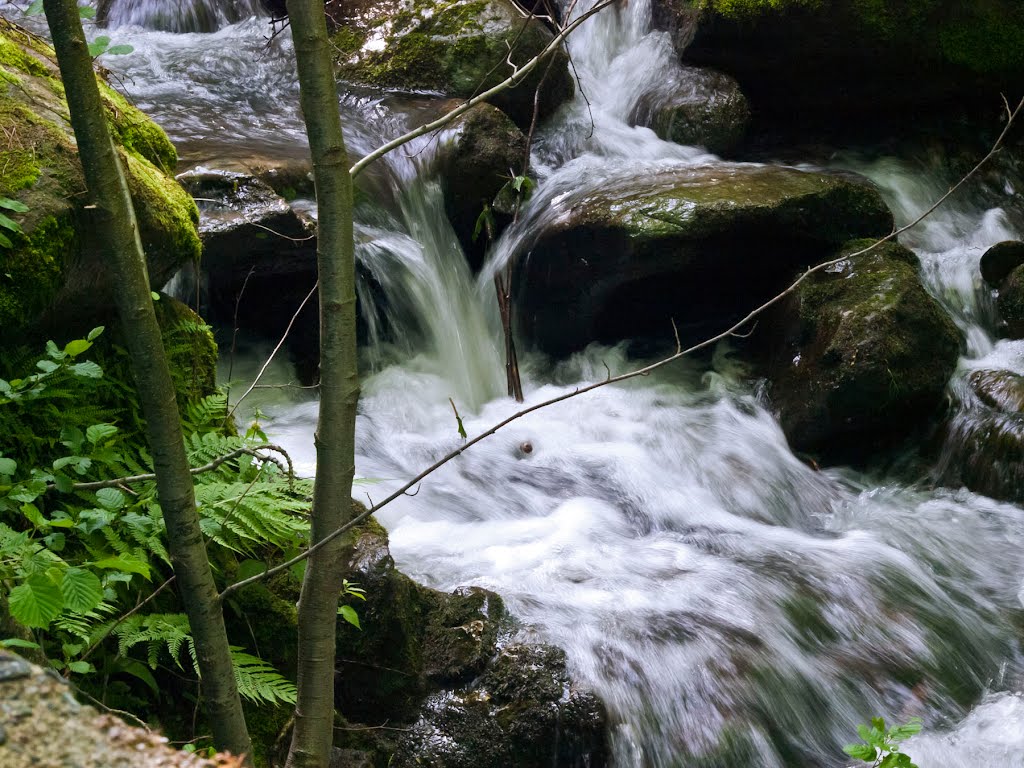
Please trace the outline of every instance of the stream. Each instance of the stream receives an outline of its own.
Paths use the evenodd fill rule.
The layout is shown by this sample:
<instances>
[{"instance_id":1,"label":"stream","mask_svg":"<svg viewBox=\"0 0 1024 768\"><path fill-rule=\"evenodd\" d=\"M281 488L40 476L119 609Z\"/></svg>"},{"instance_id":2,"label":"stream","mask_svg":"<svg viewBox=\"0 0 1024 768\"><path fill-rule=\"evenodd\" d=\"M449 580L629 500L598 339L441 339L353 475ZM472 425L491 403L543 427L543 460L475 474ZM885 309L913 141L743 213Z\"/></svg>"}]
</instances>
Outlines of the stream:
<instances>
[{"instance_id":1,"label":"stream","mask_svg":"<svg viewBox=\"0 0 1024 768\"><path fill-rule=\"evenodd\" d=\"M601 389L521 418L435 474L377 515L390 532L392 553L405 573L440 590L473 583L501 593L525 636L563 646L576 676L591 685L611 708L615 768L711 765L732 768L849 765L841 746L855 739L856 725L875 715L924 718L926 728L906 748L920 768L1024 767L1024 666L1018 652L1024 587L1024 510L965 491L933 486L929 473L815 471L793 455L773 417L725 345L708 364L682 363L633 382ZM561 201L599 187L644 177L644 170L717 161L701 149L670 144L628 121L641 96L671 79L687 83L667 34L650 31L648 0L633 0L621 10L590 20L570 42L583 94L542 127L533 150L540 187L518 223L505 233L479 279L471 274L445 215L438 186L418 175L424 144L393 155L377 172L398 199L388 220L357 221L358 256L389 297L391 338L369 345L357 430L357 498L375 501L461 443L449 398L455 400L471 436L520 409L504 395L503 352L490 274L528 243ZM252 156L301 158L306 152L289 35L270 36L266 18L251 18L206 34L160 32L129 25L139 18L111 14L126 25L108 33L135 52L104 61L140 106L166 129L181 151L184 167ZM977 261L988 245L1024 236L1020 210L1005 209L1018 182L1006 171L1005 198L975 190L958 196L902 240L920 256L926 283L967 336L966 353L950 387L962 400L966 372L995 366L1024 373L1024 342L996 341L991 294L982 284ZM943 156L873 156L852 150L834 155L831 164L863 173L879 185L900 223L912 220L955 181ZM527 354L522 361L526 406L639 365L622 346L592 347L560 363ZM316 405L304 391L261 389L246 402L261 411L272 439L288 448L302 473L313 473ZM350 148L363 153L409 124L413 101L352 92L340 100ZM266 350L254 345L235 364L236 379L255 372ZM267 382L285 384L293 377L282 361Z\"/></svg>"}]
</instances>

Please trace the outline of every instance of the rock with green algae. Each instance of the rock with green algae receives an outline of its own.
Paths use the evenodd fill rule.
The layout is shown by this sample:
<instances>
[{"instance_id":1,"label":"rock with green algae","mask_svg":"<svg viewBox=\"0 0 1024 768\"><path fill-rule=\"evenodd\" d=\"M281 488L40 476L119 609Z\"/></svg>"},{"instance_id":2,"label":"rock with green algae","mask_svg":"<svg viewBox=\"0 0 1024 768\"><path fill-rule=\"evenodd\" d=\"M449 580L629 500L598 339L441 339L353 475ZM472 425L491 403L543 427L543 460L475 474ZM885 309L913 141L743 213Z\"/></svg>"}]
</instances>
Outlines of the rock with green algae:
<instances>
[{"instance_id":1,"label":"rock with green algae","mask_svg":"<svg viewBox=\"0 0 1024 768\"><path fill-rule=\"evenodd\" d=\"M550 206L549 222L520 264L514 284L524 333L546 353L564 355L592 343L651 336L671 340L673 319L684 342L696 341L717 333L786 286L796 270L821 260L849 238L888 234L893 218L876 189L862 178L774 166L716 164L707 166L636 171L628 168L620 178L600 177L596 183L562 196Z\"/></svg>"},{"instance_id":2,"label":"rock with green algae","mask_svg":"<svg viewBox=\"0 0 1024 768\"><path fill-rule=\"evenodd\" d=\"M109 280L104 267L103 245L94 235L62 86L52 50L10 23L0 19L0 135L4 135L4 162L0 164L0 195L28 206L28 212L14 215L24 232L12 235L13 248L0 248L0 327L17 328L40 322L56 333L73 317L81 323L106 310L111 301ZM196 228L198 214L194 203L170 175L176 162L176 152L161 129L102 81L101 89L109 124L121 153L136 212L152 285L159 288L183 264L199 258L200 245Z\"/></svg>"},{"instance_id":3,"label":"rock with green algae","mask_svg":"<svg viewBox=\"0 0 1024 768\"><path fill-rule=\"evenodd\" d=\"M920 124L927 113L948 120L950 105L991 109L1001 103L1000 93L1012 89L1024 76L1024 6L1016 0L987 0L978 3L959 0L654 0L653 15L657 27L672 31L678 48L686 61L723 70L737 78L761 115L769 115L798 127L811 123L864 130L893 119Z\"/></svg>"},{"instance_id":4,"label":"rock with green algae","mask_svg":"<svg viewBox=\"0 0 1024 768\"><path fill-rule=\"evenodd\" d=\"M947 384L958 362L961 336L947 314L921 285L916 256L892 241L867 254L846 259L806 280L768 326L773 332L771 360L768 367L769 394L791 447L831 461L867 462L883 445L892 444L923 428L942 409ZM868 240L850 243L842 252L851 253L870 244Z\"/></svg>"},{"instance_id":5,"label":"rock with green algae","mask_svg":"<svg viewBox=\"0 0 1024 768\"><path fill-rule=\"evenodd\" d=\"M334 29L332 40L339 53L338 74L344 80L357 84L411 91L431 91L458 98L469 98L501 82L514 73L509 61L520 67L547 47L554 35L539 19L529 17L511 0L400 0L344 2L329 0L326 11ZM520 84L490 99L507 114L522 128L529 126L534 110L534 95L539 87L538 112L543 119L574 93L567 54L559 49L527 75Z\"/></svg>"}]
</instances>

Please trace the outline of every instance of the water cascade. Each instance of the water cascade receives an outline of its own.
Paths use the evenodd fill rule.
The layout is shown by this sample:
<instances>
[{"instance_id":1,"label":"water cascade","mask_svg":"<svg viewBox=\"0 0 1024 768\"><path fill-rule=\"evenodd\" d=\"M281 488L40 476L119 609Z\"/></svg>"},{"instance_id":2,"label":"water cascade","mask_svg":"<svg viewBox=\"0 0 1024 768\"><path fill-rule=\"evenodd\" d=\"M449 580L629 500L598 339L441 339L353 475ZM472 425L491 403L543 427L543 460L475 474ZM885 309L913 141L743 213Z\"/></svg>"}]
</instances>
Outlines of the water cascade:
<instances>
[{"instance_id":1,"label":"water cascade","mask_svg":"<svg viewBox=\"0 0 1024 768\"><path fill-rule=\"evenodd\" d=\"M501 592L527 635L564 646L574 672L598 691L611 710L616 768L839 766L856 724L875 714L925 717L927 732L908 747L921 768L1024 767L1024 711L1018 643L1024 511L979 495L842 469L816 472L792 454L780 429L725 347L709 366L681 365L627 385L608 387L521 419L429 478L414 497L401 498L382 513L398 563L409 575L442 589L473 583ZM649 0L630 0L584 26L571 43L581 94L538 133L533 157L542 181L535 198L493 251L491 263L474 286L433 186L410 160L394 160L382 176L393 188L393 203L359 222L359 258L387 294L388 322L399 331L373 349L376 370L364 381L358 429L358 475L381 482L368 490L374 499L460 444L448 397L459 400L470 435L517 410L501 393L500 347L489 275L507 259L523 251L560 205L602 185L638 183L649 169L718 161L703 150L662 141L648 128L631 124L640 100L667 79L686 84L667 35L650 31ZM247 20L208 36L118 30L137 52L112 62L191 159L303 151L289 41L278 39L265 51L262 24ZM1019 346L994 340L990 299L980 287L976 262L985 245L1022 234L1003 210L957 199L904 241L921 256L928 285L969 337L964 372L986 359L1021 369ZM558 364L527 354L522 362L528 405L634 366L621 347L593 347ZM942 174L889 159L870 163L852 158L845 162L882 185L899 219L907 220L948 187ZM269 394L259 405L269 417L267 429L310 473L315 403ZM403 125L393 101L352 97L341 103L353 147L362 151ZM112 6L110 24L141 24L126 2Z\"/></svg>"}]
</instances>

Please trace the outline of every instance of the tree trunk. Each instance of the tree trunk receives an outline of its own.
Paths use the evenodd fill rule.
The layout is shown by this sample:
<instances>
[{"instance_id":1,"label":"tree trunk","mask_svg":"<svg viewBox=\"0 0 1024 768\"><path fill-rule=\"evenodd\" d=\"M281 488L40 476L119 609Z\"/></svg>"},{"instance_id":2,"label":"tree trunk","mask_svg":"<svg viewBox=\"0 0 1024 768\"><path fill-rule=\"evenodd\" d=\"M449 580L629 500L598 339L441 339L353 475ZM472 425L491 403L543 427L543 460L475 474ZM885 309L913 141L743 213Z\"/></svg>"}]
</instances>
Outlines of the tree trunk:
<instances>
[{"instance_id":1,"label":"tree trunk","mask_svg":"<svg viewBox=\"0 0 1024 768\"><path fill-rule=\"evenodd\" d=\"M195 506L194 493L174 390L152 302L146 264L130 197L118 154L112 141L79 14L77 0L43 0L61 73L91 204L89 215L108 251L118 311L132 363L155 469L158 497L166 525L169 548L177 581L195 642L206 707L217 747L241 755L251 755L252 750L235 681L224 621Z\"/></svg>"},{"instance_id":2,"label":"tree trunk","mask_svg":"<svg viewBox=\"0 0 1024 768\"><path fill-rule=\"evenodd\" d=\"M318 266L320 309L320 401L316 437L317 462L312 515L311 541L315 544L349 520L352 513L351 491L354 474L355 421L359 387L356 353L356 310L352 183L340 120L338 94L329 44L323 0L287 0L298 71L302 109L310 145L318 209ZM333 739L335 638L339 594L346 566L343 539L338 536L310 556L304 576L299 608L298 695L288 766L327 768Z\"/></svg>"}]
</instances>

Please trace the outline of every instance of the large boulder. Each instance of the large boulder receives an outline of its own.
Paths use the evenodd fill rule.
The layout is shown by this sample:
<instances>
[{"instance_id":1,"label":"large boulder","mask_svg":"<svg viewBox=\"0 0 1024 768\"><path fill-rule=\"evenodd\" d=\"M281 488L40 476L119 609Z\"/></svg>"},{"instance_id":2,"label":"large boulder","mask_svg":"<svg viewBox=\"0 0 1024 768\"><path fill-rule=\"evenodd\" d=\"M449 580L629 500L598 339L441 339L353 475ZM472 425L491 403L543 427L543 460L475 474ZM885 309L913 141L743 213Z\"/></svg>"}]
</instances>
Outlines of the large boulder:
<instances>
[{"instance_id":1,"label":"large boulder","mask_svg":"<svg viewBox=\"0 0 1024 768\"><path fill-rule=\"evenodd\" d=\"M387 0L383 2L330 0L327 4L328 17L334 30L332 40L340 55L337 74L344 80L356 84L412 91L432 91L458 98L470 98L513 75L508 59L520 67L544 49L553 40L553 34L540 20L530 17L511 0ZM530 125L534 109L534 94L539 87L538 116L545 117L572 95L574 88L566 53L560 49L534 69L519 85L492 98L492 103L502 109L523 129Z\"/></svg>"},{"instance_id":2,"label":"large boulder","mask_svg":"<svg viewBox=\"0 0 1024 768\"><path fill-rule=\"evenodd\" d=\"M719 68L738 79L759 113L770 115L795 127L813 123L843 127L852 117L863 131L866 105L870 105L870 121L876 125L892 118L918 126L925 113L948 116L949 108L977 106L992 110L1000 104L1000 92L1012 92L1024 75L1024 6L1015 0L964 2L960 0L899 0L893 3L858 0L707 0L654 0L654 22L674 32L677 46L687 62Z\"/></svg>"},{"instance_id":3,"label":"large boulder","mask_svg":"<svg viewBox=\"0 0 1024 768\"><path fill-rule=\"evenodd\" d=\"M982 256L980 262L980 269L983 280L992 288L998 288L1014 269L1024 264L1024 242L1010 240L1000 242L988 248Z\"/></svg>"},{"instance_id":4,"label":"large boulder","mask_svg":"<svg viewBox=\"0 0 1024 768\"><path fill-rule=\"evenodd\" d=\"M929 295L920 282L916 255L891 241L866 254L849 258L805 280L769 326L774 347L768 369L769 395L792 448L832 461L865 461L878 451L879 446L896 442L926 424L944 403L946 386L956 366L960 349L960 334L941 306ZM864 240L850 244L843 252L852 254L871 243Z\"/></svg>"},{"instance_id":5,"label":"large boulder","mask_svg":"<svg viewBox=\"0 0 1024 768\"><path fill-rule=\"evenodd\" d=\"M0 18L0 132L6 138L0 168L0 197L16 200L29 209L14 216L23 231L8 234L13 247L0 247L0 328L13 329L39 323L55 332L72 324L86 327L108 311L112 298L105 246L95 235L67 107L52 50ZM158 289L184 264L200 258L196 205L171 176L176 162L176 153L163 131L103 82L99 83L108 120L120 152L134 204L152 285Z\"/></svg>"},{"instance_id":6,"label":"large boulder","mask_svg":"<svg viewBox=\"0 0 1024 768\"><path fill-rule=\"evenodd\" d=\"M1005 332L1008 337L1016 339L1024 338L1024 263L1011 271L1007 277L1003 280L999 288L997 304L1001 321L1005 327Z\"/></svg>"},{"instance_id":7,"label":"large boulder","mask_svg":"<svg viewBox=\"0 0 1024 768\"><path fill-rule=\"evenodd\" d=\"M519 254L514 287L522 330L542 351L561 356L595 341L607 342L649 336L671 339L674 320L684 342L700 340L724 329L789 283L796 270L819 261L847 239L885 234L892 230L892 215L873 186L859 178L782 167L722 164L636 172L620 178L600 178L597 185L555 198L544 215L548 223L527 254Z\"/></svg>"}]
</instances>

